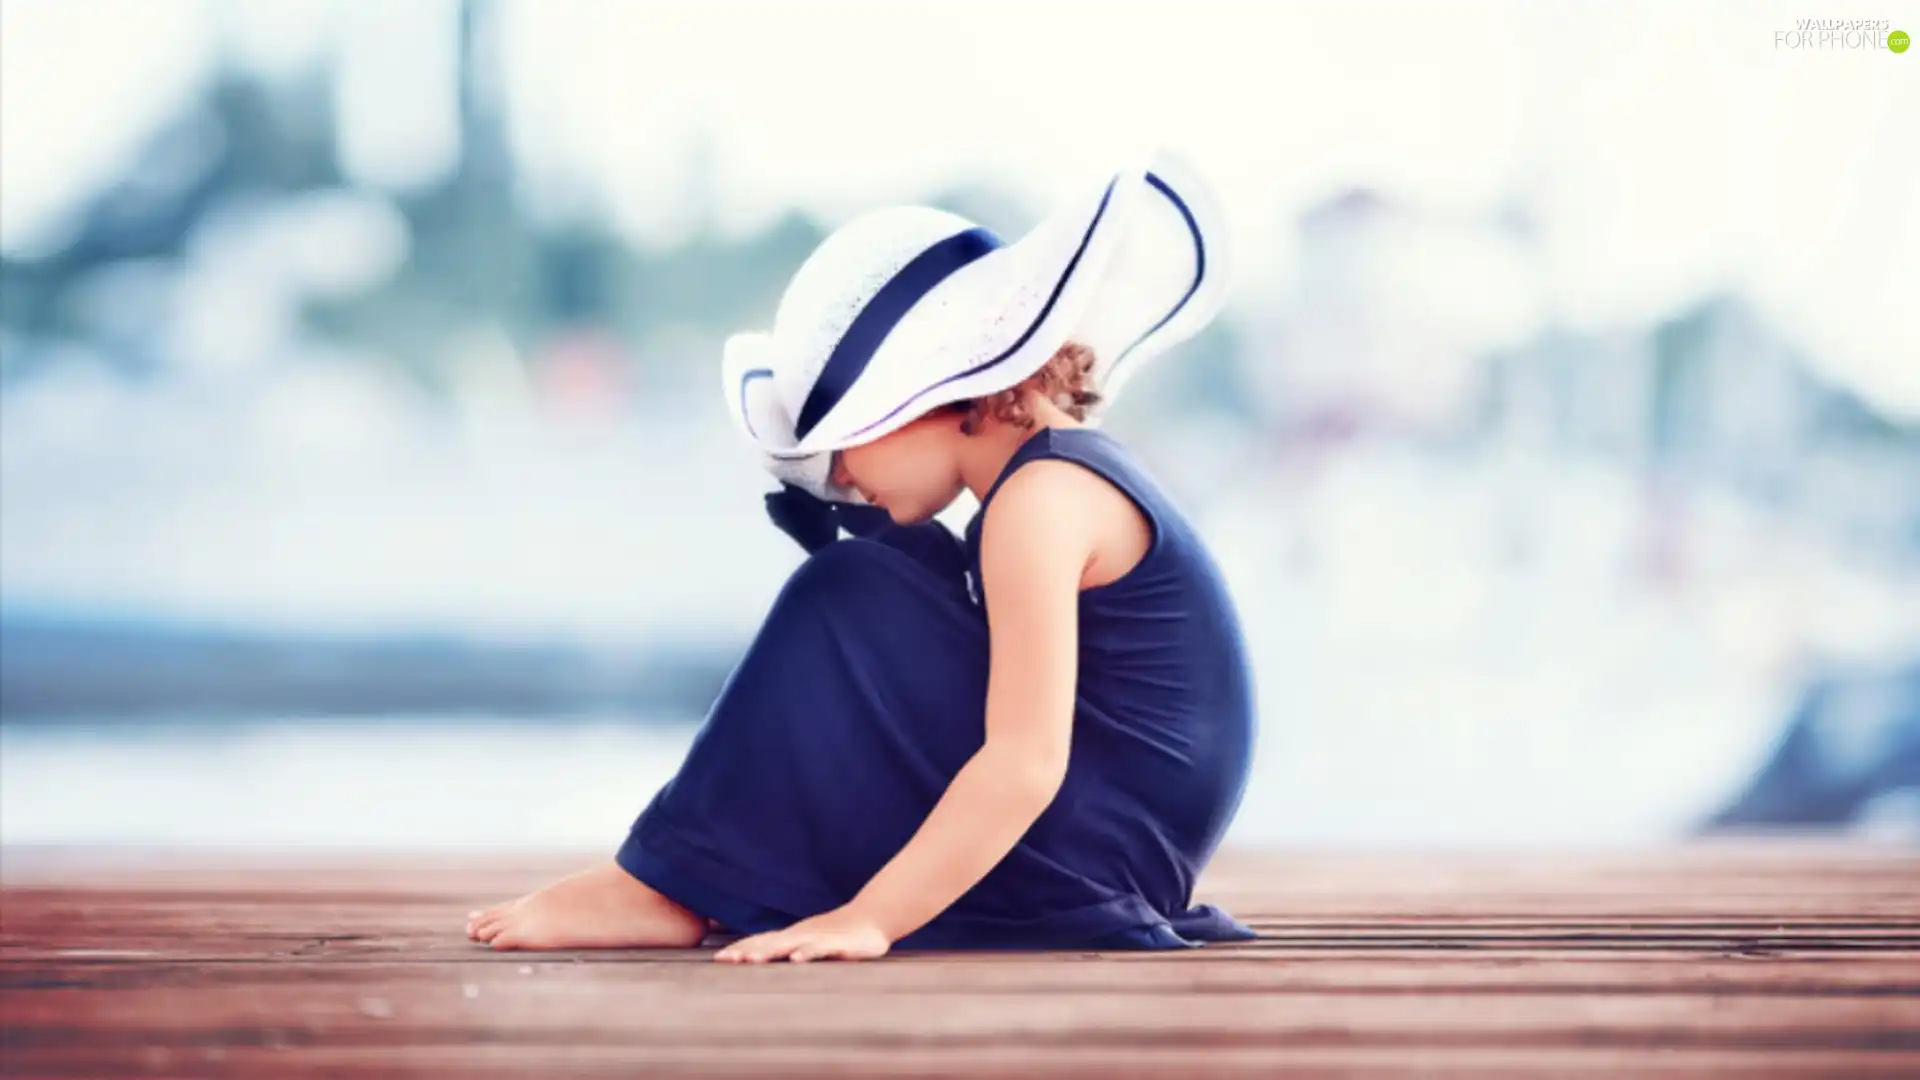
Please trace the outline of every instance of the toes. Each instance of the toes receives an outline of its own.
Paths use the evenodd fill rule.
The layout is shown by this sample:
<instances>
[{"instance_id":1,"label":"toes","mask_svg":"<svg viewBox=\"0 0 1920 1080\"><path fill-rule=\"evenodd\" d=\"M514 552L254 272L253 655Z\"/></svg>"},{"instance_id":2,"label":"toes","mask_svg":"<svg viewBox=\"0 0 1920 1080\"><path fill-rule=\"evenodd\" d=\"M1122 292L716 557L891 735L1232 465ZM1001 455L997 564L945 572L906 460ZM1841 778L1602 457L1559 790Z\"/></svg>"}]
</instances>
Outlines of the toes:
<instances>
[{"instance_id":1,"label":"toes","mask_svg":"<svg viewBox=\"0 0 1920 1080\"><path fill-rule=\"evenodd\" d=\"M492 909L480 909L468 913L465 924L467 936L471 939L478 940L480 928L492 921Z\"/></svg>"}]
</instances>

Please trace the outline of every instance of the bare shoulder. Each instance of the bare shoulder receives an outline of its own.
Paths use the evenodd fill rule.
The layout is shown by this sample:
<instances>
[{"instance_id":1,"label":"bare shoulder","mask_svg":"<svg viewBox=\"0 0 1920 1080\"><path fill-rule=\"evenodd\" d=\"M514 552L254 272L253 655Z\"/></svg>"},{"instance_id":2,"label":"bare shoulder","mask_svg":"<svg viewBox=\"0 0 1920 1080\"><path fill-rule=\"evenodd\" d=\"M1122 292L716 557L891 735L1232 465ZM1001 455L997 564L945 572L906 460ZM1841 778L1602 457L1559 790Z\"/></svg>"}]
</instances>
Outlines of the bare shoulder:
<instances>
[{"instance_id":1,"label":"bare shoulder","mask_svg":"<svg viewBox=\"0 0 1920 1080\"><path fill-rule=\"evenodd\" d=\"M1084 518L1084 511L1101 499L1102 491L1112 488L1107 482L1089 470L1074 463L1058 459L1045 459L1024 464L1003 482L988 505L984 526L1000 533L1063 529Z\"/></svg>"},{"instance_id":2,"label":"bare shoulder","mask_svg":"<svg viewBox=\"0 0 1920 1080\"><path fill-rule=\"evenodd\" d=\"M1151 527L1131 498L1098 473L1068 460L1048 459L1028 463L1008 477L989 504L982 528L982 548L1015 548L1025 552L1075 558L1083 569L1081 587L1094 587L1118 578L1143 558L1151 542Z\"/></svg>"}]
</instances>

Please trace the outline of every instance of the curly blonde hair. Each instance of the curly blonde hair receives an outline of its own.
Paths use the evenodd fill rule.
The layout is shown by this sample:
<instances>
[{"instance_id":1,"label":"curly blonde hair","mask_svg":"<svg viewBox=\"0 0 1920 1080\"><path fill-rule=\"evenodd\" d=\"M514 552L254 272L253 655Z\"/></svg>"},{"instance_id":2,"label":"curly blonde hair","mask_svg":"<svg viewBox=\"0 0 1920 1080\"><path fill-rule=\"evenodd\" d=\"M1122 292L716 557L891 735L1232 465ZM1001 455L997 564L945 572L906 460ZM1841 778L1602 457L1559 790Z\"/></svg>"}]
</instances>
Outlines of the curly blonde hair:
<instances>
[{"instance_id":1,"label":"curly blonde hair","mask_svg":"<svg viewBox=\"0 0 1920 1080\"><path fill-rule=\"evenodd\" d=\"M1033 428L1035 422L1027 403L1026 391L1037 391L1076 420L1084 421L1101 399L1092 387L1095 354L1091 348L1081 343L1070 341L1061 346L1039 370L1015 386L980 398L955 403L951 407L965 414L961 427L964 434L976 434L983 419L987 417L1025 429Z\"/></svg>"}]
</instances>

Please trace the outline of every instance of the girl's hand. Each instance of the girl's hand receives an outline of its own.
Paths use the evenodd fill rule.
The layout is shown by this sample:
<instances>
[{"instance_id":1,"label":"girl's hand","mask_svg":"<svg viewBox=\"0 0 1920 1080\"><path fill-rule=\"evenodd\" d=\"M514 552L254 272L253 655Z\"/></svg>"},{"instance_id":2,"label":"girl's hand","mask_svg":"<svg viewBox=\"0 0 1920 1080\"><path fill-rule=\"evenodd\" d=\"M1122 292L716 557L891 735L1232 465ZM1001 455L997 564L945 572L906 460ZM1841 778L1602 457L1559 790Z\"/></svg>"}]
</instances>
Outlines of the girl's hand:
<instances>
[{"instance_id":1,"label":"girl's hand","mask_svg":"<svg viewBox=\"0 0 1920 1080\"><path fill-rule=\"evenodd\" d=\"M797 963L823 959L861 960L882 957L890 950L891 940L878 924L849 907L844 906L794 924L786 929L746 937L723 948L715 956L716 961L734 963L760 963L784 959Z\"/></svg>"}]
</instances>

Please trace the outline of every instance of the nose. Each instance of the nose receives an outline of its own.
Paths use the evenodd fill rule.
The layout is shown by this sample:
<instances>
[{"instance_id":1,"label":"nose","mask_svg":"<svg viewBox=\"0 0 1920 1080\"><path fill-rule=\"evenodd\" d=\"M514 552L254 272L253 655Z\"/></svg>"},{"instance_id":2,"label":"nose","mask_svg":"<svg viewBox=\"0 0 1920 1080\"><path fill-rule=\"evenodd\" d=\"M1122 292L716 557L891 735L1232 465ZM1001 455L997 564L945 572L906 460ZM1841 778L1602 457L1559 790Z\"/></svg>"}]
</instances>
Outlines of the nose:
<instances>
[{"instance_id":1,"label":"nose","mask_svg":"<svg viewBox=\"0 0 1920 1080\"><path fill-rule=\"evenodd\" d=\"M829 479L837 486L857 492L868 504L879 505L878 499L857 482L845 466L840 453L836 451L833 456Z\"/></svg>"}]
</instances>

